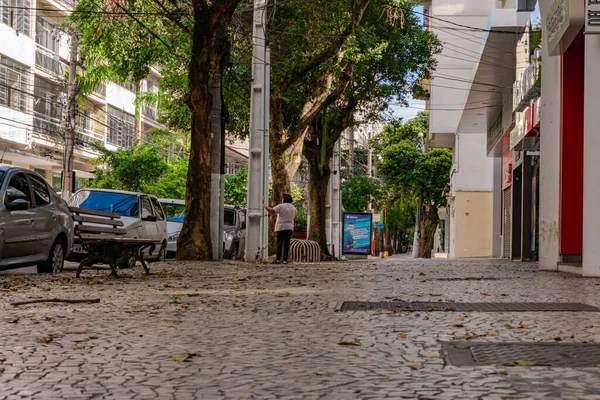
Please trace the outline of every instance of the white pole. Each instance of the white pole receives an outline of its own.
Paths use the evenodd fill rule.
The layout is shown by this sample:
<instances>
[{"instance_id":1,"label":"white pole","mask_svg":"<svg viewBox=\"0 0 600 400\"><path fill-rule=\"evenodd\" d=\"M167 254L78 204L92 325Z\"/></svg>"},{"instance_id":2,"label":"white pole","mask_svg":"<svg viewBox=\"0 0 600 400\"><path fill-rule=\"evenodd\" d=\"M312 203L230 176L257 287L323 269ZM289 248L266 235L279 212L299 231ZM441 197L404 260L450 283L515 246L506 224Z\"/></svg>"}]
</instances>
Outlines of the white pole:
<instances>
[{"instance_id":1,"label":"white pole","mask_svg":"<svg viewBox=\"0 0 600 400\"><path fill-rule=\"evenodd\" d=\"M265 134L267 134L265 123L268 119L265 79L266 59L266 40L265 36L266 24L266 10L267 0L254 0L253 35L252 84L251 93L249 170L248 183L247 226L245 260L249 262L264 260L268 252L266 245L264 227L269 225L265 223L265 213L261 204L261 198L265 195L265 202L268 201L264 188L268 186L268 180L265 184L265 177L264 164L268 165L268 147L265 148Z\"/></svg>"},{"instance_id":2,"label":"white pole","mask_svg":"<svg viewBox=\"0 0 600 400\"><path fill-rule=\"evenodd\" d=\"M263 146L263 163L262 167L263 171L263 196L267 202L268 200L270 158L269 157L270 144L269 142L270 134L269 130L270 126L270 48L265 45L264 61L265 59L264 74L264 113ZM263 261L268 261L269 227L269 215L267 211L263 209L262 236Z\"/></svg>"}]
</instances>

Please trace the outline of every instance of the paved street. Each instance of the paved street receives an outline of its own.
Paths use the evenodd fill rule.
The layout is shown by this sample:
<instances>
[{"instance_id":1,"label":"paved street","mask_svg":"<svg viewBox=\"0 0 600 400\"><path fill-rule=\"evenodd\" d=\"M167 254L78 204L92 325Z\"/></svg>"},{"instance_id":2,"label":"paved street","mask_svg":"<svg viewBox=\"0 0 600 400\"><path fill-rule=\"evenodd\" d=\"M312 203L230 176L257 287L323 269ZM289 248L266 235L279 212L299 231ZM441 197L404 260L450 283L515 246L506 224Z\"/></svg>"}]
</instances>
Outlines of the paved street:
<instances>
[{"instance_id":1,"label":"paved street","mask_svg":"<svg viewBox=\"0 0 600 400\"><path fill-rule=\"evenodd\" d=\"M503 366L461 367L445 365L439 341L470 339L474 342L533 342L548 341L600 343L600 313L584 312L471 313L467 312L333 312L339 302L353 300L376 301L389 300L479 302L579 302L600 307L599 281L561 273L539 272L534 264L510 263L497 260L412 260L403 257L383 260L321 265L260 266L237 263L177 263L151 264L152 276L141 275L142 267L124 271L119 279L110 278L106 270L85 270L81 279L75 279L72 269L58 276L0 274L0 328L3 338L0 348L0 399L35 398L62 399L243 399L247 398L342 399L410 398L415 399L600 399L600 368L509 367ZM97 304L43 303L15 306L9 303L40 298L101 299Z\"/></svg>"}]
</instances>

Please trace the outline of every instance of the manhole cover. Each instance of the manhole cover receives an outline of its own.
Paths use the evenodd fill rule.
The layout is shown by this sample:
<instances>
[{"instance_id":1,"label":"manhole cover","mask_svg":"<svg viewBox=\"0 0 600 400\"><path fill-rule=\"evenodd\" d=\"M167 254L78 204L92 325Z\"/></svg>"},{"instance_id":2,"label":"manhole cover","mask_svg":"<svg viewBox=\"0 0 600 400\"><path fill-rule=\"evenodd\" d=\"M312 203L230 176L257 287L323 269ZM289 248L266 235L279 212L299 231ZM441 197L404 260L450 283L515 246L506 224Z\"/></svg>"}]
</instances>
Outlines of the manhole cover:
<instances>
[{"instance_id":1,"label":"manhole cover","mask_svg":"<svg viewBox=\"0 0 600 400\"><path fill-rule=\"evenodd\" d=\"M487 303L482 302L478 303L436 302L409 302L399 301L377 302L351 301L345 301L335 311L360 311L383 310L394 312L404 311L411 312L446 311L469 312L576 312L600 312L599 308L580 303L535 303L529 302L513 303L509 302Z\"/></svg>"},{"instance_id":2,"label":"manhole cover","mask_svg":"<svg viewBox=\"0 0 600 400\"><path fill-rule=\"evenodd\" d=\"M442 281L495 281L504 280L519 279L517 278L509 278L487 277L466 277L458 278L454 277L456 278L435 278L435 280Z\"/></svg>"},{"instance_id":3,"label":"manhole cover","mask_svg":"<svg viewBox=\"0 0 600 400\"><path fill-rule=\"evenodd\" d=\"M442 348L444 357L448 363L457 366L481 366L490 365L513 366L544 366L578 368L595 367L600 367L600 344L566 343L487 343L463 342L442 342Z\"/></svg>"}]
</instances>

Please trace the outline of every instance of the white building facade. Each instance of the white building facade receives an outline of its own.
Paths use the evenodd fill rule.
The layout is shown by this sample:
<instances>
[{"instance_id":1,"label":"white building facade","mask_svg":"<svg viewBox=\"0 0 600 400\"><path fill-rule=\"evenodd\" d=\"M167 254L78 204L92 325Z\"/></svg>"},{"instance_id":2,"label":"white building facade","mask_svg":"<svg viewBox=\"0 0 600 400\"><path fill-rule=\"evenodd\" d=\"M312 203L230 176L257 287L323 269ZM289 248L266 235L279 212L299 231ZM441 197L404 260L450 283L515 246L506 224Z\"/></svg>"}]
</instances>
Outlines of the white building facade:
<instances>
[{"instance_id":1,"label":"white building facade","mask_svg":"<svg viewBox=\"0 0 600 400\"><path fill-rule=\"evenodd\" d=\"M62 20L76 4L69 0L2 0L0 4L0 161L34 170L41 174L59 191L62 167L62 131L61 122L64 118L66 98L65 70L69 61L69 37L59 29ZM131 146L137 137L141 137L152 128L164 128L158 121L158 110L145 104L141 107L139 126L136 132L135 109L135 85L129 82L121 84L109 82L78 103L76 123L76 139L74 167L79 186L84 185L87 179L93 178L94 166L88 162L98 157L103 149L114 150ZM226 147L226 159L232 166L227 169L234 173L247 164L247 154ZM142 81L139 90L143 92L157 92L161 71L152 68L148 77Z\"/></svg>"},{"instance_id":2,"label":"white building facade","mask_svg":"<svg viewBox=\"0 0 600 400\"><path fill-rule=\"evenodd\" d=\"M430 124L427 144L429 148L444 147L453 148L453 164L450 175L448 206L443 214L442 228L445 240L442 256L457 258L503 256L504 224L502 209L508 199L503 199L502 152L504 134L511 131L515 127L513 109L513 86L516 80L518 32L524 30L530 18L530 12L519 12L520 0L485 0L477 1L433 0L429 9L429 27L442 42L443 52L437 56L438 64L432 74L430 96ZM506 154L513 154L508 148Z\"/></svg>"}]
</instances>

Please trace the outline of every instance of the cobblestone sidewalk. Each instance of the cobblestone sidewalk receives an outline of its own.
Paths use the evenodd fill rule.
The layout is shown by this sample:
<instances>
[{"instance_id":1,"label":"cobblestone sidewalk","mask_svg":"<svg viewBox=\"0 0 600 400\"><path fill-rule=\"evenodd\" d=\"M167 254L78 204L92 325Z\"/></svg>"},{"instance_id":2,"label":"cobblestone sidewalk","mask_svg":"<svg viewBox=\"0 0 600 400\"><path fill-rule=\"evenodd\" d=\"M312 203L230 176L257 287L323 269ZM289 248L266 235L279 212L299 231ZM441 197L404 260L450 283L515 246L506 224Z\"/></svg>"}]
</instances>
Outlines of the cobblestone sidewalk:
<instances>
[{"instance_id":1,"label":"cobblestone sidewalk","mask_svg":"<svg viewBox=\"0 0 600 400\"><path fill-rule=\"evenodd\" d=\"M385 399L600 399L600 368L505 367L501 366L459 367L444 364L440 341L470 340L479 342L530 342L551 341L600 343L600 313L586 312L469 313L465 312L334 312L337 303L350 300L375 301L391 300L485 302L579 302L600 307L600 281L559 273L541 272L533 264L514 264L496 260L416 260L391 258L386 260L338 264L262 266L233 263L167 263L150 265L154 275L144 276L141 268L123 271L118 279L110 278L107 271L86 270L78 280L71 271L58 276L21 275L0 277L0 399L34 398L45 399L276 399ZM42 298L101 299L97 304L40 303L12 307L12 302Z\"/></svg>"}]
</instances>

